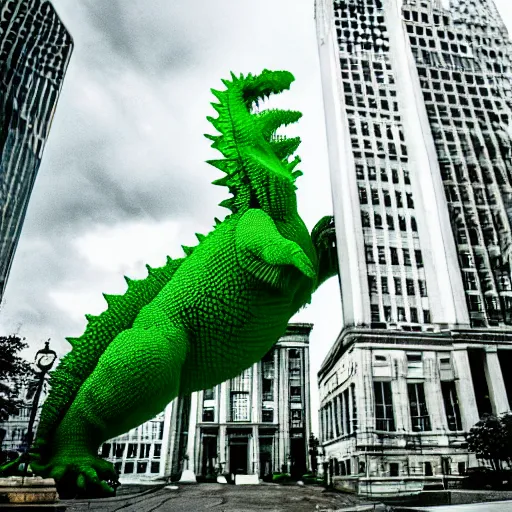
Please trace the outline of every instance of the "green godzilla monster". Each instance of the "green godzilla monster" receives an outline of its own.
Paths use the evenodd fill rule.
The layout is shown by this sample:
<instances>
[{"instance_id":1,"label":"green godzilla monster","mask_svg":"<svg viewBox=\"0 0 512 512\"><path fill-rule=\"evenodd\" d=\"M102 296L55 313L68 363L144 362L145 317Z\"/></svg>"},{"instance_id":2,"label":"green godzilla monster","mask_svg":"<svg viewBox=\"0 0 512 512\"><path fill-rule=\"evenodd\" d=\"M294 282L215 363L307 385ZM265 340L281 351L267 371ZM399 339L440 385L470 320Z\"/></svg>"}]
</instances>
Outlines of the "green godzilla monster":
<instances>
[{"instance_id":1,"label":"green godzilla monster","mask_svg":"<svg viewBox=\"0 0 512 512\"><path fill-rule=\"evenodd\" d=\"M294 78L289 72L264 70L259 76L242 76L223 81L226 91L212 91L219 101L213 105L219 116L209 120L221 135L208 137L225 158L208 162L226 174L212 183L228 187L233 197L221 203L232 212L206 236L198 235L199 243L195 248L183 247L187 257L176 260L169 259L165 267L149 270L148 278L140 281L128 280L128 289L123 296L105 296L109 308L97 317L88 316L88 326L80 338L68 340L74 349L63 358L51 378L51 391L43 407L31 464L34 473L55 478L60 493L88 496L107 495L113 491L107 482L117 479L113 466L97 455L101 443L154 417L175 397L211 387L235 376L261 358L284 333L291 316L310 301L312 293L324 281L338 272L332 218L321 219L310 236L297 211L295 179L302 173L296 170L300 157L291 158L301 140L275 135L280 126L296 122L302 116L299 112L279 110L254 111L258 101L289 88Z\"/></svg>"}]
</instances>

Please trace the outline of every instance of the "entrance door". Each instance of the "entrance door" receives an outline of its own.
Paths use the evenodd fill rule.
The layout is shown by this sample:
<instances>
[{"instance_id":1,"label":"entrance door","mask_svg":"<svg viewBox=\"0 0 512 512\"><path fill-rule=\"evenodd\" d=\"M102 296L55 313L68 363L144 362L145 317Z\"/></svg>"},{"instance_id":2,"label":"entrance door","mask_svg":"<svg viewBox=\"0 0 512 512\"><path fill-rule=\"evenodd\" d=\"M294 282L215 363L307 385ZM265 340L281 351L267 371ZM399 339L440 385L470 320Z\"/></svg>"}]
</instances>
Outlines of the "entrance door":
<instances>
[{"instance_id":1,"label":"entrance door","mask_svg":"<svg viewBox=\"0 0 512 512\"><path fill-rule=\"evenodd\" d=\"M229 464L230 472L234 474L248 474L248 442L246 439L244 442L240 441L230 444L230 457Z\"/></svg>"}]
</instances>

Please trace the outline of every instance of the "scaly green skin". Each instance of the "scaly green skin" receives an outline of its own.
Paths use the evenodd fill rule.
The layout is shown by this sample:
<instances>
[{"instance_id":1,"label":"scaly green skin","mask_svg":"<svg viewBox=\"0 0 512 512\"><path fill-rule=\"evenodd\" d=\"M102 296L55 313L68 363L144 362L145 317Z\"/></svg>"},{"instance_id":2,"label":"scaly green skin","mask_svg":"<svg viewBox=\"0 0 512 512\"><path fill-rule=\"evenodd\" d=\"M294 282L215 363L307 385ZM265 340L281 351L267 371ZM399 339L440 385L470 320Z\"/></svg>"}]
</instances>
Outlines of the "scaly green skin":
<instances>
[{"instance_id":1,"label":"scaly green skin","mask_svg":"<svg viewBox=\"0 0 512 512\"><path fill-rule=\"evenodd\" d=\"M184 248L187 256L179 260L169 260L165 267L150 271L145 281L129 281L127 294L120 297L106 296L109 308L98 317L90 317L85 333L79 339L70 339L73 349L62 361L51 377L51 392L44 405L31 467L38 474L55 478L62 495L101 496L113 492L107 481L117 480L113 465L97 456L100 444L154 417L175 397L213 386L235 376L261 358L284 333L291 316L311 300L311 295L318 285L337 272L333 225L330 217L322 218L310 236L297 211L294 180L302 173L294 170L300 159L288 160L301 141L274 135L279 126L296 122L302 114L274 109L254 114L253 103L289 88L294 76L284 71L271 72L266 70L257 76L236 77L224 82L226 91L212 91L220 102L213 105L219 115L216 119L208 118L221 135L208 136L224 158L210 163L226 174L214 184L227 186L234 196L221 204L232 212L193 248Z\"/></svg>"}]
</instances>

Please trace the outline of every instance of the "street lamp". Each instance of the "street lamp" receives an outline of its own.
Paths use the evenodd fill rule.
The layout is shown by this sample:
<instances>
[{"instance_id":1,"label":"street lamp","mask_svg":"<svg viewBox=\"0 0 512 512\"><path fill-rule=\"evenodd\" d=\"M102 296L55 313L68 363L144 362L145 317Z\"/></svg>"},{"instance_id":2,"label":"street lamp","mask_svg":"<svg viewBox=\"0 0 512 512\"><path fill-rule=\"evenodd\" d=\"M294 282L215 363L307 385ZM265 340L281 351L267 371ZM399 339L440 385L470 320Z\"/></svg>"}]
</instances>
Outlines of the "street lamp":
<instances>
[{"instance_id":1,"label":"street lamp","mask_svg":"<svg viewBox=\"0 0 512 512\"><path fill-rule=\"evenodd\" d=\"M26 476L28 469L28 455L30 447L32 443L33 433L33 428L36 416L40 398L46 375L52 367L57 357L57 353L49 348L49 340L45 342L45 347L37 352L35 356L35 363L40 370L38 374L39 379L37 385L36 391L34 395L28 427L24 442L25 454L25 463L23 472L23 476Z\"/></svg>"}]
</instances>

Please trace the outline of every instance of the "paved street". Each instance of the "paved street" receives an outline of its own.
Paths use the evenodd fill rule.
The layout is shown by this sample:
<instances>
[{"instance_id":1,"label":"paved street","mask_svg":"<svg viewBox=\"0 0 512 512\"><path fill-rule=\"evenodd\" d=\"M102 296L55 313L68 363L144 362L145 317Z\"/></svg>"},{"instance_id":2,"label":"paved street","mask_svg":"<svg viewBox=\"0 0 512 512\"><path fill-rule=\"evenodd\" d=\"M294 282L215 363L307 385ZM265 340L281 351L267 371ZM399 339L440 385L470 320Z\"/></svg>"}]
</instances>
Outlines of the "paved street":
<instances>
[{"instance_id":1,"label":"paved street","mask_svg":"<svg viewBox=\"0 0 512 512\"><path fill-rule=\"evenodd\" d=\"M408 508L407 511L414 512L414 511L443 512L512 512L512 501L502 501L500 502L490 502L474 504L459 505L435 507L422 507Z\"/></svg>"},{"instance_id":2,"label":"paved street","mask_svg":"<svg viewBox=\"0 0 512 512\"><path fill-rule=\"evenodd\" d=\"M359 505L366 502L352 495L324 492L322 488L309 486L283 486L273 485L239 486L216 484L201 484L197 485L181 486L176 489L162 489L151 493L129 497L105 500L74 502L64 502L68 505L67 512L84 512L88 510L96 510L106 512L114 512L122 509L123 512L151 512L155 511L168 512L200 512L204 511L233 512L331 512L341 508Z\"/></svg>"}]
</instances>

